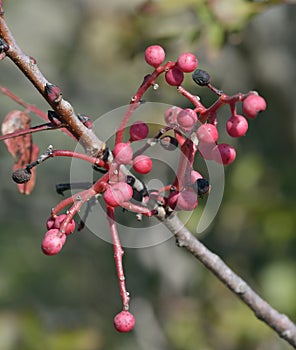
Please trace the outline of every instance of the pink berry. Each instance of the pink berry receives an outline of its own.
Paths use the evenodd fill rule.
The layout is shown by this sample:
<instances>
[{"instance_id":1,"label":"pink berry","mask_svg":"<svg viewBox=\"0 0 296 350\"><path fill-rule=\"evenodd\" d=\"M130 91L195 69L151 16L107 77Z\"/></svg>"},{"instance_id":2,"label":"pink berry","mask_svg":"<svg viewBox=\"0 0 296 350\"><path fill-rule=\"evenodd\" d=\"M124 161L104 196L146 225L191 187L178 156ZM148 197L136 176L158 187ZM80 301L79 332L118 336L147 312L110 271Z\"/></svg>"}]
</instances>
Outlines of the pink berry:
<instances>
[{"instance_id":1,"label":"pink berry","mask_svg":"<svg viewBox=\"0 0 296 350\"><path fill-rule=\"evenodd\" d=\"M153 45L148 47L147 47L145 51L145 61L150 65L156 68L165 60L165 52L163 48L161 46L157 45Z\"/></svg>"},{"instance_id":2,"label":"pink berry","mask_svg":"<svg viewBox=\"0 0 296 350\"><path fill-rule=\"evenodd\" d=\"M183 109L177 106L173 106L169 108L168 108L165 113L164 117L165 121L168 126L173 126L177 124L177 117L178 113Z\"/></svg>"},{"instance_id":3,"label":"pink berry","mask_svg":"<svg viewBox=\"0 0 296 350\"><path fill-rule=\"evenodd\" d=\"M228 120L226 124L226 129L229 135L233 137L240 137L245 135L248 129L248 123L245 117L244 117L240 115L234 115L236 116L231 116Z\"/></svg>"},{"instance_id":4,"label":"pink berry","mask_svg":"<svg viewBox=\"0 0 296 350\"><path fill-rule=\"evenodd\" d=\"M152 168L152 162L151 158L145 155L140 155L136 157L135 157L133 161L133 168L137 173L142 174L146 174L150 172Z\"/></svg>"},{"instance_id":5,"label":"pink berry","mask_svg":"<svg viewBox=\"0 0 296 350\"><path fill-rule=\"evenodd\" d=\"M115 329L119 332L129 332L134 328L135 324L135 317L128 311L122 311L116 315L113 320Z\"/></svg>"},{"instance_id":6,"label":"pink berry","mask_svg":"<svg viewBox=\"0 0 296 350\"><path fill-rule=\"evenodd\" d=\"M131 125L129 131L130 137L130 141L136 141L145 139L147 137L149 130L148 125L145 123L141 121L137 121Z\"/></svg>"},{"instance_id":7,"label":"pink berry","mask_svg":"<svg viewBox=\"0 0 296 350\"><path fill-rule=\"evenodd\" d=\"M120 190L118 189L112 189L112 187L109 187L104 193L104 198L105 202L108 206L115 207L119 206L122 202L124 202L122 194Z\"/></svg>"},{"instance_id":8,"label":"pink berry","mask_svg":"<svg viewBox=\"0 0 296 350\"><path fill-rule=\"evenodd\" d=\"M125 182L119 182L115 184L112 187L113 190L119 190L121 193L123 200L124 201L128 201L132 198L133 194L133 190L131 186Z\"/></svg>"},{"instance_id":9,"label":"pink berry","mask_svg":"<svg viewBox=\"0 0 296 350\"><path fill-rule=\"evenodd\" d=\"M260 112L265 110L266 108L266 101L261 96L254 94L250 94L243 102L243 107L242 105L244 115L249 118L252 119L254 119L257 115Z\"/></svg>"},{"instance_id":10,"label":"pink berry","mask_svg":"<svg viewBox=\"0 0 296 350\"><path fill-rule=\"evenodd\" d=\"M59 229L61 225L67 216L66 214L62 214L60 215L59 215L55 218L50 217L47 221L46 226L48 230L55 228L55 229ZM65 234L68 235L75 231L75 222L73 218L69 223L66 228Z\"/></svg>"},{"instance_id":11,"label":"pink berry","mask_svg":"<svg viewBox=\"0 0 296 350\"><path fill-rule=\"evenodd\" d=\"M178 57L177 64L179 69L185 73L192 72L196 69L198 65L198 61L195 55L191 53L183 53Z\"/></svg>"},{"instance_id":12,"label":"pink berry","mask_svg":"<svg viewBox=\"0 0 296 350\"><path fill-rule=\"evenodd\" d=\"M131 147L128 143L120 143L116 144L113 150L113 154L115 158L115 162L116 162L119 164L127 164L131 162L133 155L133 151Z\"/></svg>"},{"instance_id":13,"label":"pink berry","mask_svg":"<svg viewBox=\"0 0 296 350\"><path fill-rule=\"evenodd\" d=\"M219 137L218 131L215 125L208 123L204 124L202 124L197 130L196 134L198 139L200 142L209 143L215 143L218 139L218 135Z\"/></svg>"},{"instance_id":14,"label":"pink berry","mask_svg":"<svg viewBox=\"0 0 296 350\"><path fill-rule=\"evenodd\" d=\"M54 255L60 252L66 240L66 235L65 233L61 233L58 229L49 229L51 230L47 231L42 242L42 243L41 247L44 254L49 255Z\"/></svg>"},{"instance_id":15,"label":"pink berry","mask_svg":"<svg viewBox=\"0 0 296 350\"><path fill-rule=\"evenodd\" d=\"M213 160L213 150L216 146L216 144L214 143L209 143L201 142L201 140L198 144L198 149L202 157L206 160Z\"/></svg>"},{"instance_id":16,"label":"pink berry","mask_svg":"<svg viewBox=\"0 0 296 350\"><path fill-rule=\"evenodd\" d=\"M178 67L174 67L167 72L166 71L165 78L168 84L174 86L178 86L182 83L184 78L184 74Z\"/></svg>"},{"instance_id":17,"label":"pink berry","mask_svg":"<svg viewBox=\"0 0 296 350\"><path fill-rule=\"evenodd\" d=\"M114 207L120 206L123 202L129 201L132 198L133 192L132 188L127 183L123 182L119 182L115 184L107 188L107 189L104 193L104 199L107 205Z\"/></svg>"},{"instance_id":18,"label":"pink berry","mask_svg":"<svg viewBox=\"0 0 296 350\"><path fill-rule=\"evenodd\" d=\"M198 172L194 170L192 170L191 173L191 182L192 184L196 182L196 180L203 178L203 176Z\"/></svg>"},{"instance_id":19,"label":"pink berry","mask_svg":"<svg viewBox=\"0 0 296 350\"><path fill-rule=\"evenodd\" d=\"M169 196L168 200L168 204L172 209L177 210L191 211L195 209L198 205L198 201L197 196L195 192L190 190L184 190L181 192L174 192Z\"/></svg>"},{"instance_id":20,"label":"pink berry","mask_svg":"<svg viewBox=\"0 0 296 350\"><path fill-rule=\"evenodd\" d=\"M221 164L228 165L232 163L235 160L236 156L236 152L234 148L228 144L222 143L223 144L218 144L213 150L213 159L217 162Z\"/></svg>"},{"instance_id":21,"label":"pink berry","mask_svg":"<svg viewBox=\"0 0 296 350\"><path fill-rule=\"evenodd\" d=\"M177 121L179 125L185 132L190 131L196 122L197 120L197 116L195 112L191 109L190 108L186 108L186 109L180 111L177 116Z\"/></svg>"}]
</instances>

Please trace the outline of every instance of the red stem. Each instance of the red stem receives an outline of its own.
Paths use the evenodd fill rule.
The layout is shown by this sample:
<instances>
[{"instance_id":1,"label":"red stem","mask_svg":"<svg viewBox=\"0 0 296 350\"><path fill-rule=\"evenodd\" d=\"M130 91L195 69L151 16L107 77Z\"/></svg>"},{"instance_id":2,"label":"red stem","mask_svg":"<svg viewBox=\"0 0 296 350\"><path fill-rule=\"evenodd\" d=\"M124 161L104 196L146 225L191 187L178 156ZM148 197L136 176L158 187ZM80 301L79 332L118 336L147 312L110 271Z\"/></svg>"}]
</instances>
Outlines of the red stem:
<instances>
[{"instance_id":1,"label":"red stem","mask_svg":"<svg viewBox=\"0 0 296 350\"><path fill-rule=\"evenodd\" d=\"M217 110L223 105L225 104L229 104L230 106L236 103L237 102L241 102L248 96L255 93L251 91L245 94L239 93L238 93L232 96L228 96L228 95L223 93L219 98L219 99L203 112L200 112L200 119L199 119L201 123L205 123L209 117L210 116L216 114Z\"/></svg>"},{"instance_id":2,"label":"red stem","mask_svg":"<svg viewBox=\"0 0 296 350\"><path fill-rule=\"evenodd\" d=\"M142 214L148 217L155 215L155 211L153 210L148 209L150 208L145 207L135 204L128 202L124 202L120 204L121 207L129 211L136 212L134 213Z\"/></svg>"},{"instance_id":3,"label":"red stem","mask_svg":"<svg viewBox=\"0 0 296 350\"><path fill-rule=\"evenodd\" d=\"M77 201L81 201L83 204L97 194L105 191L107 182L109 177L109 173L104 174L99 180L88 189L77 193L68 198L65 199L60 202L56 207L52 209L52 217L54 217L62 210L66 207L73 203Z\"/></svg>"},{"instance_id":4,"label":"red stem","mask_svg":"<svg viewBox=\"0 0 296 350\"><path fill-rule=\"evenodd\" d=\"M114 249L114 255L115 263L118 279L120 291L120 293L122 300L123 306L123 310L128 310L129 308L129 303L130 299L129 294L126 289L125 278L122 259L123 254L124 254L118 234L116 224L114 218L114 208L107 206L107 218L110 226L110 230Z\"/></svg>"},{"instance_id":5,"label":"red stem","mask_svg":"<svg viewBox=\"0 0 296 350\"><path fill-rule=\"evenodd\" d=\"M44 112L35 106L27 103L17 96L11 92L8 88L1 86L0 87L0 91L7 96L17 103L36 115L43 119L43 120L48 121L48 118L47 113Z\"/></svg>"},{"instance_id":6,"label":"red stem","mask_svg":"<svg viewBox=\"0 0 296 350\"><path fill-rule=\"evenodd\" d=\"M76 203L75 201L71 208L67 211L67 215L60 228L60 232L65 233L66 229L68 225L75 215L81 208L85 202L85 201L79 199L77 200L76 198Z\"/></svg>"},{"instance_id":7,"label":"red stem","mask_svg":"<svg viewBox=\"0 0 296 350\"><path fill-rule=\"evenodd\" d=\"M186 140L181 146L181 152L179 160L178 167L175 180L173 185L177 188L178 192L179 191L183 189L190 183L191 183L191 172L195 154L197 149L193 142L190 139L186 138Z\"/></svg>"},{"instance_id":8,"label":"red stem","mask_svg":"<svg viewBox=\"0 0 296 350\"><path fill-rule=\"evenodd\" d=\"M53 150L51 154L51 157L59 157L57 156L64 157L68 157L80 159L84 160L93 164L97 166L102 167L106 169L108 169L108 164L107 164L102 160L98 158L89 156L85 154L75 152L67 150Z\"/></svg>"},{"instance_id":9,"label":"red stem","mask_svg":"<svg viewBox=\"0 0 296 350\"><path fill-rule=\"evenodd\" d=\"M79 200L84 202L94 196L96 194L91 188L86 190L75 194L70 197L67 198L58 203L58 205L52 209L51 216L54 218L62 210L71 204L72 204Z\"/></svg>"},{"instance_id":10,"label":"red stem","mask_svg":"<svg viewBox=\"0 0 296 350\"><path fill-rule=\"evenodd\" d=\"M50 123L46 123L48 124L44 124L29 128L20 130L0 136L0 141L16 137L34 133L46 130L54 130L59 128L63 126L57 125L53 125Z\"/></svg>"},{"instance_id":11,"label":"red stem","mask_svg":"<svg viewBox=\"0 0 296 350\"><path fill-rule=\"evenodd\" d=\"M207 110L200 101L198 97L199 96L194 95L189 92L184 88L181 86L178 87L178 92L180 93L190 101L195 107L195 112L197 113L201 113L206 111Z\"/></svg>"},{"instance_id":12,"label":"red stem","mask_svg":"<svg viewBox=\"0 0 296 350\"><path fill-rule=\"evenodd\" d=\"M116 135L115 145L118 143L122 142L123 134L124 134L124 130L131 116L134 111L140 104L140 102L144 94L148 89L148 88L154 84L157 77L161 74L172 68L176 65L176 62L174 62L168 61L167 63L162 66L157 67L152 74L148 75L145 77L143 82L139 88L136 93L132 98L130 102L130 105L123 118L117 130Z\"/></svg>"}]
</instances>

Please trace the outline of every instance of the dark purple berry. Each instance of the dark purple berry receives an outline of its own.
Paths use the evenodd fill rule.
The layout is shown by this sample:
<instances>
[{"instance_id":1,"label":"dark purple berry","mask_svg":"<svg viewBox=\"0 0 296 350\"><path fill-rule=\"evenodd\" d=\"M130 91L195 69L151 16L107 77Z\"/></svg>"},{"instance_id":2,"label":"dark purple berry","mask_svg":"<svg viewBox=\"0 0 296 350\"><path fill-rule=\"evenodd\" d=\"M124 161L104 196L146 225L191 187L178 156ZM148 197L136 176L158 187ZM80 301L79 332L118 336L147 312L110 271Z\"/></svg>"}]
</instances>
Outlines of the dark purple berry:
<instances>
[{"instance_id":1,"label":"dark purple berry","mask_svg":"<svg viewBox=\"0 0 296 350\"><path fill-rule=\"evenodd\" d=\"M32 175L30 170L26 168L16 169L12 174L12 177L13 181L19 184L27 183L31 178L31 174Z\"/></svg>"},{"instance_id":2,"label":"dark purple berry","mask_svg":"<svg viewBox=\"0 0 296 350\"><path fill-rule=\"evenodd\" d=\"M210 75L206 71L199 69L197 69L193 72L192 77L193 81L198 85L201 86L205 86L210 83Z\"/></svg>"}]
</instances>

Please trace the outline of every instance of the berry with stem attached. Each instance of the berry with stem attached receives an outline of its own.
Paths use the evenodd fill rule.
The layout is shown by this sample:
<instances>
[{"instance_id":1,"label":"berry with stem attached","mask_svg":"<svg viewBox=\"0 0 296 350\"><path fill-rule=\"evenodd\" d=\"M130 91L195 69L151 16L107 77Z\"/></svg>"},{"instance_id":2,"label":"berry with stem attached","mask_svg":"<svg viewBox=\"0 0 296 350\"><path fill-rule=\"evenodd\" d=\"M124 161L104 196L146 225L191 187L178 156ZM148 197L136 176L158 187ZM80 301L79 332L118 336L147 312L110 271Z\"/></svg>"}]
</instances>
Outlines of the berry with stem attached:
<instances>
[{"instance_id":1,"label":"berry with stem attached","mask_svg":"<svg viewBox=\"0 0 296 350\"><path fill-rule=\"evenodd\" d=\"M205 86L209 84L211 79L209 73L204 70L200 69L197 69L193 72L192 77L193 80L197 85L201 86Z\"/></svg>"},{"instance_id":2,"label":"berry with stem attached","mask_svg":"<svg viewBox=\"0 0 296 350\"><path fill-rule=\"evenodd\" d=\"M165 75L165 78L168 84L172 86L177 86L181 85L184 79L184 74L178 67L174 67L174 68L168 70Z\"/></svg>"},{"instance_id":3,"label":"berry with stem attached","mask_svg":"<svg viewBox=\"0 0 296 350\"><path fill-rule=\"evenodd\" d=\"M212 152L213 156L213 158L216 162L221 164L228 165L232 163L235 160L236 156L236 152L234 148L228 144L224 143L220 144L219 144L215 147L214 148Z\"/></svg>"},{"instance_id":4,"label":"berry with stem attached","mask_svg":"<svg viewBox=\"0 0 296 350\"><path fill-rule=\"evenodd\" d=\"M197 206L198 205L198 201L197 196L195 192L190 190L184 190L180 192L175 191L171 194L168 199L168 204L170 208L175 210L182 211L182 210L186 211L190 211L194 210Z\"/></svg>"},{"instance_id":5,"label":"berry with stem attached","mask_svg":"<svg viewBox=\"0 0 296 350\"><path fill-rule=\"evenodd\" d=\"M245 117L244 117L240 115L232 115L228 120L226 124L226 129L229 135L233 137L240 137L245 135L248 129L248 123Z\"/></svg>"},{"instance_id":6,"label":"berry with stem attached","mask_svg":"<svg viewBox=\"0 0 296 350\"><path fill-rule=\"evenodd\" d=\"M42 242L42 243L41 247L44 254L49 255L49 256L58 254L61 250L66 240L66 235L65 233L61 233L58 229L51 229L46 232L46 233Z\"/></svg>"},{"instance_id":7,"label":"berry with stem attached","mask_svg":"<svg viewBox=\"0 0 296 350\"><path fill-rule=\"evenodd\" d=\"M173 106L169 108L168 108L165 113L164 115L164 119L167 125L170 126L175 126L177 123L177 117L179 113L179 112L183 109L177 106Z\"/></svg>"},{"instance_id":8,"label":"berry with stem attached","mask_svg":"<svg viewBox=\"0 0 296 350\"><path fill-rule=\"evenodd\" d=\"M258 114L260 112L265 110L266 108L266 102L264 98L256 94L250 94L243 102L243 107L242 105L243 113L244 115L250 119L254 119Z\"/></svg>"},{"instance_id":9,"label":"berry with stem attached","mask_svg":"<svg viewBox=\"0 0 296 350\"><path fill-rule=\"evenodd\" d=\"M196 69L198 65L198 61L195 55L191 53L187 53L187 52L180 55L177 60L177 65L179 69L183 72L187 73L192 72Z\"/></svg>"},{"instance_id":10,"label":"berry with stem attached","mask_svg":"<svg viewBox=\"0 0 296 350\"><path fill-rule=\"evenodd\" d=\"M124 333L129 332L134 328L135 324L135 318L133 314L132 314L128 311L123 310L115 316L113 322L114 322L114 326L117 331L120 332Z\"/></svg>"},{"instance_id":11,"label":"berry with stem attached","mask_svg":"<svg viewBox=\"0 0 296 350\"><path fill-rule=\"evenodd\" d=\"M129 143L119 143L117 144L116 144L113 150L113 154L115 158L115 162L119 164L127 164L131 162L133 155L133 151Z\"/></svg>"},{"instance_id":12,"label":"berry with stem attached","mask_svg":"<svg viewBox=\"0 0 296 350\"><path fill-rule=\"evenodd\" d=\"M146 138L149 132L149 128L147 124L141 121L137 121L131 125L129 131L130 137L130 141L137 141L142 140Z\"/></svg>"},{"instance_id":13,"label":"berry with stem attached","mask_svg":"<svg viewBox=\"0 0 296 350\"><path fill-rule=\"evenodd\" d=\"M123 202L129 201L132 197L133 193L133 190L131 186L124 182L119 182L109 187L108 187L106 191L104 193L104 199L107 205L114 207L120 206Z\"/></svg>"},{"instance_id":14,"label":"berry with stem attached","mask_svg":"<svg viewBox=\"0 0 296 350\"><path fill-rule=\"evenodd\" d=\"M195 170L192 170L191 173L191 177L190 175L192 185L194 183L199 179L203 178L203 177L200 173Z\"/></svg>"},{"instance_id":15,"label":"berry with stem attached","mask_svg":"<svg viewBox=\"0 0 296 350\"><path fill-rule=\"evenodd\" d=\"M150 172L152 168L152 162L151 158L145 155L140 155L136 157L135 157L133 161L133 168L137 173L142 174L146 174Z\"/></svg>"},{"instance_id":16,"label":"berry with stem attached","mask_svg":"<svg viewBox=\"0 0 296 350\"><path fill-rule=\"evenodd\" d=\"M27 183L31 178L32 174L30 170L31 169L25 168L21 168L16 170L12 173L12 177L13 181L19 184Z\"/></svg>"},{"instance_id":17,"label":"berry with stem attached","mask_svg":"<svg viewBox=\"0 0 296 350\"><path fill-rule=\"evenodd\" d=\"M190 108L186 108L186 109L180 111L177 116L177 123L179 124L180 128L186 132L190 131L196 122L197 120L197 116L195 112L191 109Z\"/></svg>"},{"instance_id":18,"label":"berry with stem attached","mask_svg":"<svg viewBox=\"0 0 296 350\"><path fill-rule=\"evenodd\" d=\"M217 141L219 136L217 128L215 125L208 123L204 124L202 124L197 130L196 134L199 141L205 143L213 143Z\"/></svg>"},{"instance_id":19,"label":"berry with stem attached","mask_svg":"<svg viewBox=\"0 0 296 350\"><path fill-rule=\"evenodd\" d=\"M162 64L162 63L165 59L165 52L163 48L161 46L157 45L153 45L146 48L144 58L145 56L145 61L150 65L156 68Z\"/></svg>"}]
</instances>

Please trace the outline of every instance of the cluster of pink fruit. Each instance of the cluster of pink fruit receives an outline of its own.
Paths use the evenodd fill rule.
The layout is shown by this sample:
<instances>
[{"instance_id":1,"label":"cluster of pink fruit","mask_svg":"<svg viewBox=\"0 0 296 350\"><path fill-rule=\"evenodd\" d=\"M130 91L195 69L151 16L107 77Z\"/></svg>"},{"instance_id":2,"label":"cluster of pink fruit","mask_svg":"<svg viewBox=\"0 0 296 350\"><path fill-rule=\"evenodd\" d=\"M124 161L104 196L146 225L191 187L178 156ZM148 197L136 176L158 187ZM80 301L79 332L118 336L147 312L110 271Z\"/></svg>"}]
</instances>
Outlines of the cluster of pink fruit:
<instances>
[{"instance_id":1,"label":"cluster of pink fruit","mask_svg":"<svg viewBox=\"0 0 296 350\"><path fill-rule=\"evenodd\" d=\"M178 58L176 64L173 68L167 70L165 74L165 78L168 84L174 86L180 86L184 78L184 73L194 72L192 75L193 80L200 86L207 86L216 93L221 96L219 103L208 111L203 108L198 99L187 92L181 90L194 104L196 108L190 108L182 109L178 107L174 107L167 111L165 118L167 125L174 127L178 126L184 132L188 134L194 130L199 142L199 150L203 157L208 160L214 160L225 165L232 163L236 156L236 151L232 146L225 143L217 144L219 133L218 134L216 112L221 104L229 103L231 109L231 115L227 121L226 126L227 133L232 137L240 137L245 135L248 129L248 122L246 118L254 119L259 112L266 109L266 101L254 91L244 95L240 94L231 98L215 88L210 84L210 77L208 73L200 69L196 69L198 65L198 61L195 55L191 53L183 53ZM145 59L147 63L157 69L163 62L165 58L165 52L161 46L155 45L147 48L145 54ZM242 108L244 116L237 113L235 104L238 100L243 102ZM207 121L201 125L201 121ZM205 120L204 114L208 116Z\"/></svg>"},{"instance_id":2,"label":"cluster of pink fruit","mask_svg":"<svg viewBox=\"0 0 296 350\"><path fill-rule=\"evenodd\" d=\"M131 212L135 212L140 219L143 214L148 217L155 216L163 220L177 210L194 210L198 204L198 198L201 198L210 191L210 184L199 172L194 169L194 160L198 151L205 160L212 160L225 165L232 163L236 156L235 148L225 143L218 143L218 118L217 113L221 106L230 105L230 116L226 124L227 133L232 137L240 137L246 134L248 127L247 118L254 119L260 111L265 110L266 106L265 100L253 91L244 94L240 93L230 96L217 89L211 84L209 75L205 70L197 69L198 61L195 55L191 53L182 53L176 61L170 61L163 63L165 59L165 51L161 46L155 45L147 48L145 52L145 61L154 68L153 72L145 77L143 82L131 100L129 107L116 132L115 144L112 151L106 148L102 157L98 158L79 154L69 151L55 151L51 150L41 159L16 172L15 181L22 183L29 180L32 168L46 159L55 156L70 156L86 160L99 169L103 174L100 178L86 189L62 201L52 210L52 214L47 223L47 231L42 243L42 249L45 254L52 255L57 254L62 248L66 241L66 237L74 231L75 225L73 218L85 203L90 203L90 199L94 198L98 195L103 198L106 208L112 238L114 245L115 259L121 295L123 302L123 309L114 319L115 328L121 332L128 332L134 327L135 321L134 317L129 311L129 295L126 291L122 263L122 250L116 229L114 218L114 208L119 206ZM142 97L149 87L155 87L155 82L160 74L165 74L165 80L169 85L177 87L177 91L190 101L193 106L185 109L175 106L168 109L164 116L165 126L157 134L151 137L148 125L142 121L137 121L128 128L127 124L134 111L141 105ZM153 164L151 158L144 154L145 150L155 144L160 144L165 150L172 151L178 147L180 151L179 162L174 182L156 191L150 191L146 187L144 182L139 180L137 174L147 174L151 171ZM192 94L182 86L185 73L192 73L193 80L197 85L208 88L218 96L216 102L209 107L205 107L201 102L198 96ZM131 144L137 141L148 139L153 143L148 141L143 147L134 152ZM242 102L242 109L244 116L236 112L236 102ZM129 130L128 139L124 141L125 129ZM70 205L65 214L60 214ZM89 123L90 129L93 124Z\"/></svg>"}]
</instances>

